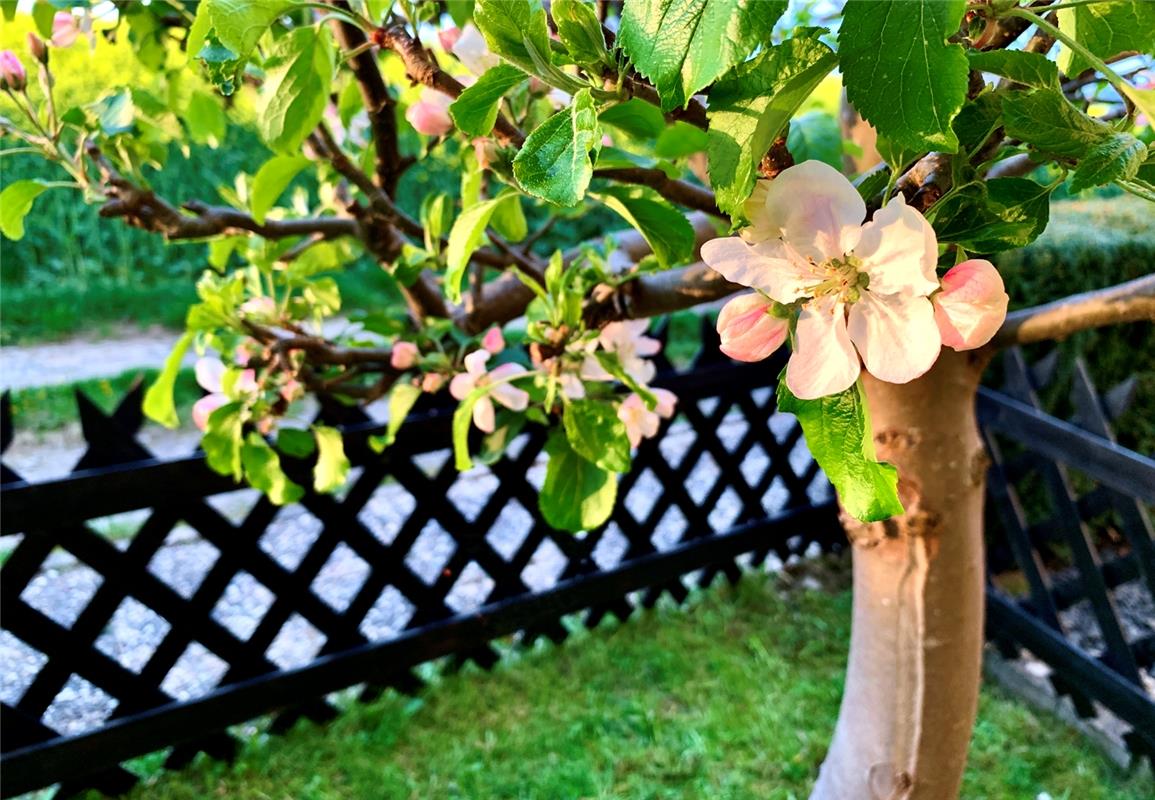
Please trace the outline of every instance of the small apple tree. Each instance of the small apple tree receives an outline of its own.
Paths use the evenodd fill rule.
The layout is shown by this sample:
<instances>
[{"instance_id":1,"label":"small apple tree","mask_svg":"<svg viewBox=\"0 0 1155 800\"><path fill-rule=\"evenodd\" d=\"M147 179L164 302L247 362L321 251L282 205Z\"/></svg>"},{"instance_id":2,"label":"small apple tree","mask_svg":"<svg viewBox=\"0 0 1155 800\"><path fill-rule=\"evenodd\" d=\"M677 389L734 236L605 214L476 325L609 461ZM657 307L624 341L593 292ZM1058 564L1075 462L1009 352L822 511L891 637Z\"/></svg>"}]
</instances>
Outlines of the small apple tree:
<instances>
[{"instance_id":1,"label":"small apple tree","mask_svg":"<svg viewBox=\"0 0 1155 800\"><path fill-rule=\"evenodd\" d=\"M39 193L75 189L105 215L174 240L207 240L210 258L183 336L145 402L150 417L174 426L173 380L188 348L217 353L198 362L198 379L210 392L194 409L209 466L289 503L303 492L281 469L281 455L316 455L315 487L328 492L343 485L348 468L339 431L291 422L294 405L309 392L359 404L388 396L392 418L383 449L422 392L448 391L459 402L453 425L457 466L471 467L470 426L483 430L490 459L527 423L551 429L540 511L559 530L589 530L607 520L634 447L675 412L676 397L650 387L657 342L645 336L648 318L732 295L717 320L725 353L753 362L786 345L793 351L779 387L779 407L798 415L810 448L838 492L855 560L853 633L843 707L814 798L951 798L957 795L976 709L982 640L984 455L975 425L974 397L984 367L999 346L1063 337L1086 327L1155 317L1155 277L1009 315L1001 277L981 256L1028 244L1046 228L1050 194L1065 181L1073 191L1110 184L1155 201L1155 160L1149 150L1155 91L1124 79L1111 66L1119 57L1155 51L1155 2L1069 0L853 0L825 27L785 28L786 0L447 0L231 0L119 2L102 35L125 36L167 92L120 86L84 105L62 109L53 102L52 51L92 32L91 17L41 0L32 8L45 39L31 35L28 56L0 53L3 87L19 113L2 121L4 133L43 156L53 175L8 185L0 196L2 232L17 240ZM177 205L148 188L147 171L163 168L170 144L215 138L248 114L274 156L220 189L223 205L188 197ZM806 98L837 70L852 108L875 130L882 162L849 180L829 165L792 155L788 135ZM332 271L366 253L394 278L403 298L326 337L320 325L342 307ZM633 232L544 248L550 229L598 210L619 216ZM416 166L436 160L460 174L460 192L436 193L407 182ZM502 326L523 318L522 344L507 348ZM282 195L304 173L316 190Z\"/></svg>"}]
</instances>

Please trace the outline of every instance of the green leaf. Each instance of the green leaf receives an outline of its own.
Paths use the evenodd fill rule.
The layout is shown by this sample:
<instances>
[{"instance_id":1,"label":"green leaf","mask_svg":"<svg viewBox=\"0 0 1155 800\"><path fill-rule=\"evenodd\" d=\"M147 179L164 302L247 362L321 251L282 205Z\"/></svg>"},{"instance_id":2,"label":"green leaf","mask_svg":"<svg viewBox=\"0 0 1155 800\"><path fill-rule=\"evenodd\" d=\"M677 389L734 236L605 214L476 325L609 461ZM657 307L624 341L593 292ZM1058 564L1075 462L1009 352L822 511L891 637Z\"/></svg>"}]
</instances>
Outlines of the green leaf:
<instances>
[{"instance_id":1,"label":"green leaf","mask_svg":"<svg viewBox=\"0 0 1155 800\"><path fill-rule=\"evenodd\" d=\"M1075 192L1088 188L1113 182L1126 181L1134 178L1147 156L1148 148L1143 142L1130 133L1115 133L1090 149L1085 157L1081 159L1069 186L1070 191Z\"/></svg>"},{"instance_id":2,"label":"green leaf","mask_svg":"<svg viewBox=\"0 0 1155 800\"><path fill-rule=\"evenodd\" d=\"M264 163L254 177L250 193L250 208L254 219L263 225L267 213L274 205L296 175L310 163L309 159L300 155L292 156L274 156Z\"/></svg>"},{"instance_id":3,"label":"green leaf","mask_svg":"<svg viewBox=\"0 0 1155 800\"><path fill-rule=\"evenodd\" d=\"M695 240L693 227L682 212L675 208L655 191L646 187L612 186L593 196L598 200L617 213L641 233L651 248L661 267L666 268L688 261L692 253Z\"/></svg>"},{"instance_id":4,"label":"green leaf","mask_svg":"<svg viewBox=\"0 0 1155 800\"><path fill-rule=\"evenodd\" d=\"M734 217L741 216L742 205L753 189L758 164L800 106L838 62L829 47L819 41L815 31L808 32L767 49L753 60L740 66L711 89L709 109L709 174L719 207Z\"/></svg>"},{"instance_id":5,"label":"green leaf","mask_svg":"<svg viewBox=\"0 0 1155 800\"><path fill-rule=\"evenodd\" d=\"M1147 0L1111 0L1102 2L1058 10L1059 27L1098 57L1105 60L1126 51L1132 50L1147 54L1155 53L1155 5ZM1090 67L1089 63L1064 45L1060 50L1058 61L1059 69L1072 78Z\"/></svg>"},{"instance_id":6,"label":"green leaf","mask_svg":"<svg viewBox=\"0 0 1155 800\"><path fill-rule=\"evenodd\" d=\"M628 471L631 463L629 439L625 425L617 415L615 408L609 403L591 399L569 401L563 412L563 425L570 446L575 453L603 469L620 473Z\"/></svg>"},{"instance_id":7,"label":"green leaf","mask_svg":"<svg viewBox=\"0 0 1155 800\"><path fill-rule=\"evenodd\" d=\"M88 107L93 114L101 131L108 136L112 136L132 131L134 127L136 111L130 90L123 90L103 97L93 103Z\"/></svg>"},{"instance_id":8,"label":"green leaf","mask_svg":"<svg viewBox=\"0 0 1155 800\"><path fill-rule=\"evenodd\" d=\"M241 448L240 455L246 479L256 489L264 493L274 505L283 505L295 502L305 494L303 488L289 479L284 472L278 455L258 433L250 432Z\"/></svg>"},{"instance_id":9,"label":"green leaf","mask_svg":"<svg viewBox=\"0 0 1155 800\"><path fill-rule=\"evenodd\" d=\"M708 135L706 131L683 121L676 121L661 132L654 147L655 157L673 160L706 150L708 146Z\"/></svg>"},{"instance_id":10,"label":"green leaf","mask_svg":"<svg viewBox=\"0 0 1155 800\"><path fill-rule=\"evenodd\" d=\"M1025 142L1042 152L1058 156L1080 158L1090 149L1111 135L1112 128L1091 118L1071 104L1058 90L1040 89L1029 92L1016 92L1004 96L1002 105L1007 135Z\"/></svg>"},{"instance_id":11,"label":"green leaf","mask_svg":"<svg viewBox=\"0 0 1155 800\"><path fill-rule=\"evenodd\" d=\"M953 121L952 126L960 142L960 151L967 153L972 153L985 143L998 126L1002 124L1002 92L984 91L971 100L967 102Z\"/></svg>"},{"instance_id":12,"label":"green leaf","mask_svg":"<svg viewBox=\"0 0 1155 800\"><path fill-rule=\"evenodd\" d=\"M1001 178L968 185L943 200L934 208L933 223L939 243L955 243L972 252L991 253L1025 246L1036 239L1048 225L1051 188L1023 178Z\"/></svg>"},{"instance_id":13,"label":"green leaf","mask_svg":"<svg viewBox=\"0 0 1155 800\"><path fill-rule=\"evenodd\" d=\"M879 134L876 141L876 148L883 159L892 169L901 172L927 151L921 150L914 150L904 147L901 143Z\"/></svg>"},{"instance_id":14,"label":"green leaf","mask_svg":"<svg viewBox=\"0 0 1155 800\"><path fill-rule=\"evenodd\" d=\"M51 39L52 33L54 16L57 10L55 6L47 2L35 2L31 9L34 24L41 37L45 39Z\"/></svg>"},{"instance_id":15,"label":"green leaf","mask_svg":"<svg viewBox=\"0 0 1155 800\"><path fill-rule=\"evenodd\" d=\"M560 206L574 206L583 199L593 173L593 166L589 153L600 148L600 130L595 105L588 89L583 89L574 95L571 105L550 117L529 135L513 162L514 176L527 193Z\"/></svg>"},{"instance_id":16,"label":"green leaf","mask_svg":"<svg viewBox=\"0 0 1155 800\"><path fill-rule=\"evenodd\" d=\"M539 497L539 508L545 521L553 528L575 533L595 529L609 519L614 507L617 491L617 477L614 473L604 470L577 454L560 431L554 431L545 448L549 455L545 478Z\"/></svg>"},{"instance_id":17,"label":"green leaf","mask_svg":"<svg viewBox=\"0 0 1155 800\"><path fill-rule=\"evenodd\" d=\"M481 244L485 229L489 224L497 209L501 204L512 203L519 204L518 194L510 193L469 207L455 221L449 235L446 254L447 264L444 286L447 298L452 302L461 302L461 285L471 256Z\"/></svg>"},{"instance_id":18,"label":"green leaf","mask_svg":"<svg viewBox=\"0 0 1155 800\"><path fill-rule=\"evenodd\" d=\"M475 6L474 23L485 37L491 51L520 68L527 73L541 77L549 83L566 88L577 82L552 64L549 30L545 11L539 4L530 0L479 0Z\"/></svg>"},{"instance_id":19,"label":"green leaf","mask_svg":"<svg viewBox=\"0 0 1155 800\"><path fill-rule=\"evenodd\" d=\"M9 239L20 240L24 235L24 219L32 209L35 199L42 193L52 187L39 179L18 180L8 185L0 194L0 232Z\"/></svg>"},{"instance_id":20,"label":"green leaf","mask_svg":"<svg viewBox=\"0 0 1155 800\"><path fill-rule=\"evenodd\" d=\"M237 401L220 407L212 412L207 421L206 430L201 442L201 446L205 454L205 460L209 467L220 474L232 476L239 480L243 474L241 451L243 424L243 405Z\"/></svg>"},{"instance_id":21,"label":"green leaf","mask_svg":"<svg viewBox=\"0 0 1155 800\"><path fill-rule=\"evenodd\" d=\"M350 464L344 449L342 435L337 429L325 426L314 426L313 430L318 450L317 462L314 468L314 489L320 493L332 492L342 487L347 480Z\"/></svg>"},{"instance_id":22,"label":"green leaf","mask_svg":"<svg viewBox=\"0 0 1155 800\"><path fill-rule=\"evenodd\" d=\"M656 138L666 129L665 119L661 111L654 105L638 98L632 98L624 102L611 105L600 113L599 120L603 123L614 127L633 137L645 139Z\"/></svg>"},{"instance_id":23,"label":"green leaf","mask_svg":"<svg viewBox=\"0 0 1155 800\"><path fill-rule=\"evenodd\" d=\"M488 70L478 78L477 82L466 88L456 100L449 106L449 113L456 127L467 136L478 137L489 135L495 124L500 108L501 101L507 93L527 78L521 70L511 65L501 64Z\"/></svg>"},{"instance_id":24,"label":"green leaf","mask_svg":"<svg viewBox=\"0 0 1155 800\"><path fill-rule=\"evenodd\" d=\"M813 400L802 400L795 397L788 388L783 373L777 388L778 409L798 416L810 451L837 491L842 508L856 519L866 522L884 520L904 512L897 493L897 470L891 465L877 461L865 397L859 384L837 394Z\"/></svg>"},{"instance_id":25,"label":"green leaf","mask_svg":"<svg viewBox=\"0 0 1155 800\"><path fill-rule=\"evenodd\" d=\"M557 29L558 36L567 49L573 61L577 64L595 69L599 67L612 65L612 59L607 49L601 23L592 4L579 0L553 0L551 7L552 18Z\"/></svg>"},{"instance_id":26,"label":"green leaf","mask_svg":"<svg viewBox=\"0 0 1155 800\"><path fill-rule=\"evenodd\" d=\"M795 118L791 121L786 145L798 164L808 160L816 160L821 161L837 169L842 170L842 136L838 121L831 113L823 111L811 111Z\"/></svg>"},{"instance_id":27,"label":"green leaf","mask_svg":"<svg viewBox=\"0 0 1155 800\"><path fill-rule=\"evenodd\" d=\"M215 149L224 139L227 128L227 117L219 99L205 91L195 90L191 94L182 118L188 130L190 138L197 143L206 144Z\"/></svg>"},{"instance_id":28,"label":"green leaf","mask_svg":"<svg viewBox=\"0 0 1155 800\"><path fill-rule=\"evenodd\" d=\"M142 409L145 416L167 428L176 428L179 423L173 397L176 378L181 368L185 355L193 341L194 333L186 332L176 343L166 359L158 376L146 392L143 400ZM0 194L0 205L5 198Z\"/></svg>"},{"instance_id":29,"label":"green leaf","mask_svg":"<svg viewBox=\"0 0 1155 800\"><path fill-rule=\"evenodd\" d=\"M528 225L520 199L520 195L513 193L509 193L505 202L497 204L491 219L490 224L494 231L511 242L521 242L528 234Z\"/></svg>"},{"instance_id":30,"label":"green leaf","mask_svg":"<svg viewBox=\"0 0 1155 800\"><path fill-rule=\"evenodd\" d=\"M638 71L653 82L659 93L663 110L667 111L686 106L694 94L714 82L732 67L745 61L758 47L768 44L773 27L786 8L786 0L627 0L623 5L618 44Z\"/></svg>"},{"instance_id":31,"label":"green leaf","mask_svg":"<svg viewBox=\"0 0 1155 800\"><path fill-rule=\"evenodd\" d=\"M950 124L966 99L968 80L968 61L962 46L947 43L947 38L958 33L967 0L850 0L845 6L839 36L839 60L848 99L855 109L881 133L911 149L957 151L958 141Z\"/></svg>"},{"instance_id":32,"label":"green leaf","mask_svg":"<svg viewBox=\"0 0 1155 800\"><path fill-rule=\"evenodd\" d=\"M282 428L278 430L276 444L278 449L286 455L293 458L304 459L316 450L314 437L309 431L296 428Z\"/></svg>"},{"instance_id":33,"label":"green leaf","mask_svg":"<svg viewBox=\"0 0 1155 800\"><path fill-rule=\"evenodd\" d=\"M1042 54L1032 52L1009 50L991 50L989 51L970 51L967 55L971 68L1007 78L1012 81L1035 88L1060 90L1059 74L1055 63Z\"/></svg>"},{"instance_id":34,"label":"green leaf","mask_svg":"<svg viewBox=\"0 0 1155 800\"><path fill-rule=\"evenodd\" d=\"M263 139L274 151L290 155L298 154L302 143L320 121L328 100L335 63L334 50L328 28L303 27L294 30L278 41L274 54L267 62L265 79L259 92L257 107L257 128Z\"/></svg>"},{"instance_id":35,"label":"green leaf","mask_svg":"<svg viewBox=\"0 0 1155 800\"><path fill-rule=\"evenodd\" d=\"M239 59L246 60L255 48L259 40L272 23L290 11L301 0L201 0L197 8L197 14L188 37L188 52L195 55L211 29L219 43L235 53Z\"/></svg>"},{"instance_id":36,"label":"green leaf","mask_svg":"<svg viewBox=\"0 0 1155 800\"><path fill-rule=\"evenodd\" d=\"M386 431L383 435L370 437L370 447L377 453L381 453L396 441L396 436L422 392L420 388L406 382L398 382L393 387L390 393L388 405L389 413L389 418Z\"/></svg>"}]
</instances>

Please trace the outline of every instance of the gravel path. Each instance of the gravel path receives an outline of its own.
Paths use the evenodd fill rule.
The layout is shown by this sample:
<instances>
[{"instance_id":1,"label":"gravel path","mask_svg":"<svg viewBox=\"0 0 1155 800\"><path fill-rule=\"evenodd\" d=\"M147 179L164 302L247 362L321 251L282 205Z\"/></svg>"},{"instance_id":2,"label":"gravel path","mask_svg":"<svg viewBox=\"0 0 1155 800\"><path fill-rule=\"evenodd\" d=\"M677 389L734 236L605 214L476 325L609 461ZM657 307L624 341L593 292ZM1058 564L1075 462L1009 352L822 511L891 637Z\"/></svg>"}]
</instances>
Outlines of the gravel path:
<instances>
[{"instance_id":1,"label":"gravel path","mask_svg":"<svg viewBox=\"0 0 1155 800\"><path fill-rule=\"evenodd\" d=\"M100 575L65 551L57 549L20 597L62 625L72 625L101 583ZM131 597L122 602L96 641L98 649L139 673L169 630L168 622ZM183 525L174 529L147 568L185 597L191 597L215 562L219 551L191 528ZM17 438L4 461L28 478L41 479L66 473L83 451L83 442L75 431ZM67 735L98 727L115 709L116 701L89 682L74 675L50 706L44 722ZM211 612L214 619L244 640L251 636L274 601L272 593L248 572L236 574ZM300 506L282 508L259 540L259 547L289 570L296 568L320 533L320 522ZM369 574L369 564L343 543L324 564L311 588L319 598L339 612L346 608ZM212 690L224 674L228 664L195 642L182 654L161 687L178 699L191 699ZM19 699L43 666L45 657L6 631L0 634L0 699L11 704ZM414 499L394 481L381 485L358 517L382 541L390 544L414 508ZM302 617L294 613L266 651L267 658L284 669L307 664L325 643L325 636ZM435 581L455 549L454 539L434 520L426 525L406 558L407 565L425 582ZM385 640L404 628L413 614L413 605L394 588L388 586L359 627L368 640ZM497 479L483 467L461 475L446 494L467 518L475 518L496 487ZM512 500L486 537L502 558L511 558L533 523L528 511ZM459 613L481 606L494 586L492 580L472 561L463 571L447 597L447 604ZM539 591L555 585L566 561L557 545L547 540L537 550L521 575L529 587ZM157 454L172 455L189 452L196 445L196 432L146 428L141 438ZM123 549L148 515L147 510L92 521L91 525ZM655 476L644 472L624 502L636 517L646 514L661 490ZM241 519L258 499L250 489L212 497L209 502L233 522ZM675 507L658 522L653 540L660 549L672 548L684 535L689 524ZM622 558L628 541L613 525L592 554L601 567L610 568ZM699 502L720 473L716 462L706 453L686 482L691 496ZM662 452L671 463L678 463L694 437L686 424L678 422L661 441ZM724 529L737 518L741 505L734 490L727 490L709 514L710 525ZM734 448L748 427L739 415L731 414L719 429L724 446ZM766 453L755 447L741 468L751 478L770 465ZM785 487L776 480L762 500L768 511L779 509L788 497ZM417 464L430 475L452 455L447 449L417 458ZM811 458L803 445L798 445L789 457L795 469L803 469ZM770 425L780 437L791 427L792 418L776 414ZM530 469L529 480L539 487L544 478L544 460ZM821 477L811 489L815 500L825 499L830 488ZM16 537L6 537L0 547L13 548ZM771 556L767 568L778 569L783 565Z\"/></svg>"},{"instance_id":2,"label":"gravel path","mask_svg":"<svg viewBox=\"0 0 1155 800\"><path fill-rule=\"evenodd\" d=\"M145 367L160 368L180 334L168 330L156 328L134 333L124 333L113 338L92 339L82 338L53 343L0 348L0 390L31 388L70 383L87 379L113 376L134 368ZM190 355L187 361L192 362L196 356Z\"/></svg>"}]
</instances>

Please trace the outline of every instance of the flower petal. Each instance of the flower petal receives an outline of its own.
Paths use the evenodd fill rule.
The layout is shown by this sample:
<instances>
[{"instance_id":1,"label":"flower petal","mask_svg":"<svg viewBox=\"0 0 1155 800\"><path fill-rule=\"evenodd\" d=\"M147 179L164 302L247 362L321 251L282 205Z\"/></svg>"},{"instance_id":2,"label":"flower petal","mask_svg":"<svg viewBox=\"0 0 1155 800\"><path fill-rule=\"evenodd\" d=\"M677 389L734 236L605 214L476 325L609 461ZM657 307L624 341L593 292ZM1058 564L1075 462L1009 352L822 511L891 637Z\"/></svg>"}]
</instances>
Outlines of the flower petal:
<instances>
[{"instance_id":1,"label":"flower petal","mask_svg":"<svg viewBox=\"0 0 1155 800\"><path fill-rule=\"evenodd\" d=\"M941 349L941 341L930 301L926 298L898 295L879 295L869 291L862 293L862 299L851 307L849 317L849 335L862 357L867 370L878 379L893 383L906 383L924 374L934 363Z\"/></svg>"},{"instance_id":2,"label":"flower petal","mask_svg":"<svg viewBox=\"0 0 1155 800\"><path fill-rule=\"evenodd\" d=\"M195 362L194 370L197 382L205 391L216 393L221 392L223 379L226 367L219 358L209 357L202 357Z\"/></svg>"},{"instance_id":3,"label":"flower petal","mask_svg":"<svg viewBox=\"0 0 1155 800\"><path fill-rule=\"evenodd\" d=\"M210 415L216 410L228 402L228 398L224 395L219 393L212 393L201 398L193 404L192 415L195 424L202 431L206 430Z\"/></svg>"},{"instance_id":4,"label":"flower petal","mask_svg":"<svg viewBox=\"0 0 1155 800\"><path fill-rule=\"evenodd\" d=\"M863 226L854 254L863 261L863 270L870 276L869 291L880 294L907 292L926 297L936 289L937 238L932 228L921 213L906 205L900 193L873 217L872 221Z\"/></svg>"},{"instance_id":5,"label":"flower petal","mask_svg":"<svg viewBox=\"0 0 1155 800\"><path fill-rule=\"evenodd\" d=\"M860 227L866 215L865 202L843 173L820 161L810 160L784 170L769 185L766 191L764 210L765 218L757 214L750 219L756 229L762 226L779 229L781 237L805 256L821 261L842 255L854 247Z\"/></svg>"},{"instance_id":6,"label":"flower petal","mask_svg":"<svg viewBox=\"0 0 1155 800\"><path fill-rule=\"evenodd\" d=\"M787 320L772 316L770 312L773 303L757 293L748 293L732 299L724 305L717 320L717 329L721 339L720 350L735 360L750 362L759 361L767 357L780 347L786 338L789 326Z\"/></svg>"},{"instance_id":7,"label":"flower petal","mask_svg":"<svg viewBox=\"0 0 1155 800\"><path fill-rule=\"evenodd\" d=\"M702 260L729 281L761 291L780 303L790 303L808 294L808 288L822 279L813 266L797 255L792 260L790 251L781 241L774 239L751 246L739 237L725 237L706 242L701 249Z\"/></svg>"},{"instance_id":8,"label":"flower petal","mask_svg":"<svg viewBox=\"0 0 1155 800\"><path fill-rule=\"evenodd\" d=\"M988 260L971 259L955 266L944 275L942 281L943 291L932 296L936 321L944 344L956 350L974 349L988 343L1005 319L1009 299L1000 275Z\"/></svg>"},{"instance_id":9,"label":"flower petal","mask_svg":"<svg viewBox=\"0 0 1155 800\"><path fill-rule=\"evenodd\" d=\"M485 374L486 370L486 365L492 355L484 349L476 350L465 356L464 363L468 374L477 377Z\"/></svg>"},{"instance_id":10,"label":"flower petal","mask_svg":"<svg viewBox=\"0 0 1155 800\"><path fill-rule=\"evenodd\" d=\"M796 327L795 349L788 363L786 377L788 389L799 399L814 399L843 391L853 385L860 372L860 364L847 331L844 305L830 297L806 304L803 308Z\"/></svg>"},{"instance_id":11,"label":"flower petal","mask_svg":"<svg viewBox=\"0 0 1155 800\"><path fill-rule=\"evenodd\" d=\"M458 400L464 400L476 387L476 377L467 373L457 373L452 379L450 383L450 392L453 397Z\"/></svg>"},{"instance_id":12,"label":"flower petal","mask_svg":"<svg viewBox=\"0 0 1155 800\"><path fill-rule=\"evenodd\" d=\"M677 396L669 390L659 388L652 390L656 397L657 403L655 410L660 417L666 419L673 417L675 411L677 400Z\"/></svg>"},{"instance_id":13,"label":"flower petal","mask_svg":"<svg viewBox=\"0 0 1155 800\"><path fill-rule=\"evenodd\" d=\"M486 433L493 433L495 429L495 409L491 399L487 396L482 396L475 404L472 410L472 415L473 421L477 428Z\"/></svg>"}]
</instances>

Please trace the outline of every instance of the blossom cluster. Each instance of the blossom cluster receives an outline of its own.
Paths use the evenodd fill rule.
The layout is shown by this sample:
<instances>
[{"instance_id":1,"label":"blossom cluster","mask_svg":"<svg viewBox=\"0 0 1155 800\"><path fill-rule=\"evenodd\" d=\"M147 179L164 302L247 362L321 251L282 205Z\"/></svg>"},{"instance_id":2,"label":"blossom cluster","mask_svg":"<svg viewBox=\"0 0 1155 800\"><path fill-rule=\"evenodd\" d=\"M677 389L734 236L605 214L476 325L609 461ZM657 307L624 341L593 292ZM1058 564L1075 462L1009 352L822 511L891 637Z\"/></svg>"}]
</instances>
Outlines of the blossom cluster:
<instances>
[{"instance_id":1,"label":"blossom cluster","mask_svg":"<svg viewBox=\"0 0 1155 800\"><path fill-rule=\"evenodd\" d=\"M855 383L863 368L879 380L905 384L929 371L944 345L956 350L974 349L987 343L1005 318L1008 300L1000 275L988 261L973 258L959 263L939 278L936 270L939 253L935 232L927 220L898 194L866 223L866 206L860 194L840 172L819 161L808 161L784 170L773 182L759 182L745 208L750 224L736 236L711 240L702 247L702 260L730 281L756 290L727 302L717 319L722 351L740 361L764 360L790 337L792 349L786 372L787 387L800 399L814 399L844 391Z\"/></svg>"}]
</instances>

